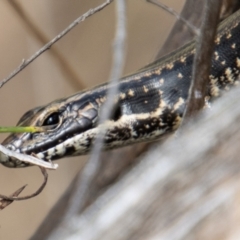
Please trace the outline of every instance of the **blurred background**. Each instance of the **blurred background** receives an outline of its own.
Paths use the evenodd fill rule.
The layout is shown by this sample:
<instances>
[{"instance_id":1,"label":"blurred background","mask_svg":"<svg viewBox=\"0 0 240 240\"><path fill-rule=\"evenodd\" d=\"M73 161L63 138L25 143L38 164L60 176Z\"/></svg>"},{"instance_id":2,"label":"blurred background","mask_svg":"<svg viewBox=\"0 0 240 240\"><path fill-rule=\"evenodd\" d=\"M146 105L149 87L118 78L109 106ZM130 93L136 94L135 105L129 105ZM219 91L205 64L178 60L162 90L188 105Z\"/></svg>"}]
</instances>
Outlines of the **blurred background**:
<instances>
[{"instance_id":1,"label":"blurred background","mask_svg":"<svg viewBox=\"0 0 240 240\"><path fill-rule=\"evenodd\" d=\"M26 111L37 106L45 104L55 99L68 96L86 87L88 88L108 80L112 57L112 44L115 31L115 10L113 2L109 7L89 18L75 28L66 36L36 60L2 88L0 98L1 126L13 126ZM20 65L23 59L27 59L43 46L43 41L52 39L78 17L90 9L104 2L103 0L80 0L76 1L56 0L18 0L0 1L0 30L1 34L0 43L0 79L7 77L14 69ZM14 203L2 211L0 215L0 239L10 240L16 238L20 240L28 239L39 225L51 208L63 193L71 181L84 164L87 157L76 157L59 161L59 167L57 171L49 171L49 180L45 189L39 196L29 200ZM130 73L144 66L152 61L166 38L175 20L171 15L143 0L132 0L127 2L127 50L124 74ZM32 167L21 169L10 169L0 166L0 193L8 195L23 185L28 184L22 195L30 194L38 188L42 181L42 176L38 168ZM162 2L180 12L184 2L183 0L162 0ZM36 36L32 29L38 30L40 35ZM1 135L1 142L7 135ZM29 23L33 25L33 29L29 27Z\"/></svg>"}]
</instances>

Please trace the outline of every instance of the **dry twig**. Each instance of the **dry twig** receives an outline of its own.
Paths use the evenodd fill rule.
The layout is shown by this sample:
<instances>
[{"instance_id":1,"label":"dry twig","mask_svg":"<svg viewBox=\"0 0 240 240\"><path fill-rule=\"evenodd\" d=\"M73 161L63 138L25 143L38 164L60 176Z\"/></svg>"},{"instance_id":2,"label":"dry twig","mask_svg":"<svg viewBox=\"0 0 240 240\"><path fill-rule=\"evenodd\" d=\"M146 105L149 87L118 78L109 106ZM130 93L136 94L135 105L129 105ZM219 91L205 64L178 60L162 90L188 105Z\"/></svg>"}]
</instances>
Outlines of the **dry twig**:
<instances>
[{"instance_id":1,"label":"dry twig","mask_svg":"<svg viewBox=\"0 0 240 240\"><path fill-rule=\"evenodd\" d=\"M204 107L205 103L205 96L207 96L207 87L209 83L209 77L211 69L211 63L214 46L215 35L219 21L219 17L222 3L222 0L217 1L213 0L205 0L204 14L205 14L200 30L200 35L196 43L196 50L192 72L192 78L191 85L189 93L188 102L185 112L183 120L183 124L188 118L194 115Z\"/></svg>"},{"instance_id":2,"label":"dry twig","mask_svg":"<svg viewBox=\"0 0 240 240\"><path fill-rule=\"evenodd\" d=\"M48 178L48 176L47 172L45 168L39 167L41 170L43 177L44 175L44 180L40 187L32 194L24 196L25 197L9 196L8 196L0 194L0 198L1 198L8 201L17 201L26 200L34 197L41 193L45 186L46 186ZM19 191L18 189L17 191ZM25 186L24 187L25 189Z\"/></svg>"},{"instance_id":3,"label":"dry twig","mask_svg":"<svg viewBox=\"0 0 240 240\"><path fill-rule=\"evenodd\" d=\"M171 8L157 0L148 0L146 1L156 5L157 6L161 8L172 15L177 19L184 23L193 34L197 36L199 35L199 29L194 26L191 22L186 19L180 14L176 12L173 8Z\"/></svg>"},{"instance_id":4,"label":"dry twig","mask_svg":"<svg viewBox=\"0 0 240 240\"><path fill-rule=\"evenodd\" d=\"M191 31L189 31L189 29L182 21L178 20L177 20L174 25L171 31L160 50L158 52L155 59L157 60L158 59L162 56L167 54L176 49L182 46L191 40L195 37L195 34ZM202 18L203 8L202 0L186 0L186 1L182 10L180 14L181 17L185 19L198 29L201 23Z\"/></svg>"},{"instance_id":5,"label":"dry twig","mask_svg":"<svg viewBox=\"0 0 240 240\"><path fill-rule=\"evenodd\" d=\"M0 210L2 210L12 203L14 200L11 200L4 198L0 200ZM12 197L16 197L24 190L27 185L26 185L22 187L14 192L14 193L9 196L10 198Z\"/></svg>"},{"instance_id":6,"label":"dry twig","mask_svg":"<svg viewBox=\"0 0 240 240\"><path fill-rule=\"evenodd\" d=\"M30 18L25 12L24 10L18 2L14 0L9 0L8 2L12 7L18 15L24 24L27 28L38 41L43 45L50 41L49 40L45 34L39 29L37 25L33 23L33 22ZM62 55L57 49L53 48L50 52L55 58L59 63L61 67L61 69L66 76L66 78L70 84L71 84L74 89L81 89L85 88L84 84L81 80L77 73L74 70L67 60Z\"/></svg>"},{"instance_id":7,"label":"dry twig","mask_svg":"<svg viewBox=\"0 0 240 240\"><path fill-rule=\"evenodd\" d=\"M70 204L65 217L64 217L62 225L56 229L53 235L62 235L61 231L66 231L62 226L63 225L70 229L72 222L78 212L82 210L86 204L86 202L89 197L88 193L90 188L100 171L102 162L100 161L99 156L101 151L103 138L102 138L105 133L103 128L103 130L96 139L90 158L77 180L76 188L74 193L71 197ZM126 27L126 23L125 16L126 12L125 7L125 0L116 0L116 10L117 22L115 38L114 42L113 55L113 65L110 77L110 83L112 87L107 94L107 100L100 115L100 123L105 122L110 116L112 110L114 106L114 102L113 100L118 91L118 87L117 83L121 76L124 64L125 49Z\"/></svg>"},{"instance_id":8,"label":"dry twig","mask_svg":"<svg viewBox=\"0 0 240 240\"><path fill-rule=\"evenodd\" d=\"M23 61L21 65L17 68L7 77L0 82L0 88L6 83L20 72L32 62L42 54L46 51L50 49L52 45L56 43L58 41L69 32L76 26L87 18L91 16L97 12L101 11L103 9L113 1L114 0L107 0L106 2L93 9L91 9L87 12L78 18L72 23L64 30L58 35L44 46L38 51L28 59Z\"/></svg>"}]
</instances>

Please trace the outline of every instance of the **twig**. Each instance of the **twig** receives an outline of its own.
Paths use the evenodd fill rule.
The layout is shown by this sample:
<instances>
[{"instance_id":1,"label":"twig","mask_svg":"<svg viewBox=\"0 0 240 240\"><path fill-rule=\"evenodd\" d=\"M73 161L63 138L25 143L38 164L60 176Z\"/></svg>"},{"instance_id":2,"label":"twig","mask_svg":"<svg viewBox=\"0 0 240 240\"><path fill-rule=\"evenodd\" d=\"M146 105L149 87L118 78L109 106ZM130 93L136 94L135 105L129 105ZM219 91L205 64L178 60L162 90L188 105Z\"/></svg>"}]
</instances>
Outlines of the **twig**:
<instances>
[{"instance_id":1,"label":"twig","mask_svg":"<svg viewBox=\"0 0 240 240\"><path fill-rule=\"evenodd\" d=\"M214 47L214 43L215 35L217 27L219 20L220 11L222 3L222 0L217 1L213 0L205 0L204 13L205 14L200 30L200 35L197 41L196 46L196 53L194 59L194 63L192 73L192 83L190 88L187 107L184 116L183 124L186 120L186 119L193 115L204 107L205 103L205 97L207 94L207 88L209 81L209 77L211 69L211 64L212 54Z\"/></svg>"},{"instance_id":2,"label":"twig","mask_svg":"<svg viewBox=\"0 0 240 240\"><path fill-rule=\"evenodd\" d=\"M84 20L97 12L101 11L103 9L113 1L114 0L107 0L106 2L93 9L91 9L87 12L78 18L73 22L64 30L58 35L56 37L46 44L38 51L28 59L25 61L8 76L7 78L3 79L0 83L0 88L11 79L21 71L38 57L45 52L45 51L50 49L52 45L58 41L76 26L81 22L84 21Z\"/></svg>"},{"instance_id":3,"label":"twig","mask_svg":"<svg viewBox=\"0 0 240 240\"><path fill-rule=\"evenodd\" d=\"M0 194L0 198L10 201L20 201L29 199L34 197L41 193L45 186L46 186L48 178L48 176L47 172L45 168L39 167L40 168L42 173L44 177L43 183L41 185L38 190L33 193L34 194L27 195L23 197L19 197L15 196L11 197Z\"/></svg>"},{"instance_id":4,"label":"twig","mask_svg":"<svg viewBox=\"0 0 240 240\"><path fill-rule=\"evenodd\" d=\"M182 46L186 43L193 39L196 35L191 31L189 31L189 29L182 21L178 20L177 20L172 28L170 33L167 37L163 45L156 55L155 60L156 60L170 52ZM201 23L203 10L203 1L201 0L186 0L182 10L180 14L181 17L185 19L197 28L199 28L199 27Z\"/></svg>"},{"instance_id":5,"label":"twig","mask_svg":"<svg viewBox=\"0 0 240 240\"><path fill-rule=\"evenodd\" d=\"M8 2L18 15L27 28L38 41L43 45L44 45L50 40L48 38L38 27L30 18L25 12L24 10L19 3L14 0L9 0ZM81 80L77 73L74 70L67 60L64 57L57 49L53 48L50 52L60 64L62 72L66 75L66 78L70 84L71 84L74 89L81 89L85 88L84 84Z\"/></svg>"},{"instance_id":6,"label":"twig","mask_svg":"<svg viewBox=\"0 0 240 240\"><path fill-rule=\"evenodd\" d=\"M117 20L116 33L113 48L114 49L113 56L113 66L111 72L110 79L109 83L113 86L107 94L107 100L103 107L102 111L100 115L100 123L105 122L110 116L112 110L114 106L114 102L113 100L118 91L118 87L117 83L121 76L123 68L125 52L126 24L125 16L126 12L125 7L125 0L116 0L116 10ZM71 216L77 213L84 205L86 201L88 195L87 193L90 185L98 172L101 165L101 161L99 159L103 141L103 136L105 133L104 129L95 140L93 149L90 157L79 179L78 184L79 187L73 197L67 217Z\"/></svg>"},{"instance_id":7,"label":"twig","mask_svg":"<svg viewBox=\"0 0 240 240\"><path fill-rule=\"evenodd\" d=\"M101 166L101 162L99 158L100 153L102 146L103 136L105 133L104 129L95 140L93 149L90 158L82 172L77 180L76 189L70 201L69 208L64 218L62 225L55 230L50 238L55 239L62 235L62 231L66 231L65 227L68 229L72 227L73 222L73 218L82 210L89 196L88 194L90 187L97 175ZM113 49L113 64L110 77L110 83L112 86L107 94L107 99L103 107L103 109L100 115L100 123L104 122L110 117L111 111L115 105L113 100L118 91L118 85L117 83L122 73L124 62L125 50L126 26L125 14L126 16L125 5L125 0L116 0L116 8L117 22L116 31Z\"/></svg>"},{"instance_id":8,"label":"twig","mask_svg":"<svg viewBox=\"0 0 240 240\"><path fill-rule=\"evenodd\" d=\"M12 203L14 200L2 199L0 201L0 210L2 210ZM27 185L24 186L17 190L12 194L8 197L12 198L10 197L16 197L24 190Z\"/></svg>"},{"instance_id":9,"label":"twig","mask_svg":"<svg viewBox=\"0 0 240 240\"><path fill-rule=\"evenodd\" d=\"M174 16L179 20L183 22L189 29L190 30L194 33L194 35L198 36L199 34L199 29L197 28L193 25L188 20L183 17L173 9L164 4L157 0L147 0L147 2L149 2L158 6L159 7L160 7L169 13Z\"/></svg>"},{"instance_id":10,"label":"twig","mask_svg":"<svg viewBox=\"0 0 240 240\"><path fill-rule=\"evenodd\" d=\"M23 154L12 151L8 149L1 145L0 146L0 163L2 163L4 165L7 160L8 162L9 157L14 158L25 163L26 163L49 169L57 169L58 165L59 164L54 164L51 162L47 162L41 159L39 159L35 157L28 155Z\"/></svg>"},{"instance_id":11,"label":"twig","mask_svg":"<svg viewBox=\"0 0 240 240\"><path fill-rule=\"evenodd\" d=\"M109 90L107 94L107 99L101 111L100 116L99 124L103 123L109 118L114 106L113 98L117 95L118 89L118 85L117 83L121 76L124 64L125 50L126 26L126 22L125 18L126 13L125 6L125 0L116 0L116 16L117 20L116 33L114 42L113 47L113 64L111 72L109 81L112 86ZM85 204L88 197L88 190L92 182L96 176L101 166L101 162L99 157L101 152L103 141L103 137L105 134L105 129L103 129L96 138L94 144L90 157L80 177L78 182L80 187L78 189L72 200L71 206L69 210L69 216L71 216L82 209Z\"/></svg>"}]
</instances>

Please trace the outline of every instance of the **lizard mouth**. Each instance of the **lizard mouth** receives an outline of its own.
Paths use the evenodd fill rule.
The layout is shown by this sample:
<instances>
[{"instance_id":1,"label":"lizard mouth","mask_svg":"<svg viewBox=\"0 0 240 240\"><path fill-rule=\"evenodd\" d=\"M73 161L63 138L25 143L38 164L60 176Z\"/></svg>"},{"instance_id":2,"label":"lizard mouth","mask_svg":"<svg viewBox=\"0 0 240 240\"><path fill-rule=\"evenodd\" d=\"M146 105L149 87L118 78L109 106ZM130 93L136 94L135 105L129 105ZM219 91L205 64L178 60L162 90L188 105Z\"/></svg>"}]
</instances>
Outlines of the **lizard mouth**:
<instances>
[{"instance_id":1,"label":"lizard mouth","mask_svg":"<svg viewBox=\"0 0 240 240\"><path fill-rule=\"evenodd\" d=\"M67 119L61 123L61 125L55 128L49 129L44 132L34 133L30 133L12 134L3 141L2 145L11 150L29 155L34 154L38 155L40 153L45 153L49 151L49 149L55 149L55 151L61 152L61 143L65 142L69 139L73 139L75 136L87 131L93 128L95 124L89 119L83 117L79 119ZM47 159L51 159L51 156L48 155ZM45 156L41 157L41 158L45 159ZM70 150L69 153L70 155Z\"/></svg>"}]
</instances>

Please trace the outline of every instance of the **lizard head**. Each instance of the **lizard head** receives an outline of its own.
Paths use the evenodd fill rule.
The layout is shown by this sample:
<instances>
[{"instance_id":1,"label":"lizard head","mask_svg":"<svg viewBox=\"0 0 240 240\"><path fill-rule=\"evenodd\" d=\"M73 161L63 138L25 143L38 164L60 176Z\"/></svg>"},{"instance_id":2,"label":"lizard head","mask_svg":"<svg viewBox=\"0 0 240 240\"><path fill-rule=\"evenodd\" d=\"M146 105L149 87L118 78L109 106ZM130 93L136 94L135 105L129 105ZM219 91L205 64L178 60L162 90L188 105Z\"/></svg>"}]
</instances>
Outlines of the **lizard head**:
<instances>
[{"instance_id":1,"label":"lizard head","mask_svg":"<svg viewBox=\"0 0 240 240\"><path fill-rule=\"evenodd\" d=\"M89 130L95 127L98 119L98 105L96 102L90 103L88 99L83 97L79 98L74 96L70 99L60 99L44 106L35 108L26 112L20 119L16 126L33 126L42 127L45 131L32 133L16 133L12 134L5 139L2 144L9 149L21 153L30 155L33 154L42 159L46 160L51 159L53 160L61 158L65 156L72 155L79 149L73 144L75 139L74 137L82 133L85 133ZM90 137L88 142L86 138L82 147L83 148L79 154L83 154L89 151L91 143ZM11 167L16 167L13 159L9 159L5 165Z\"/></svg>"}]
</instances>

